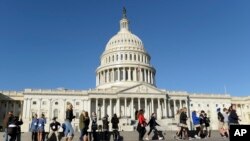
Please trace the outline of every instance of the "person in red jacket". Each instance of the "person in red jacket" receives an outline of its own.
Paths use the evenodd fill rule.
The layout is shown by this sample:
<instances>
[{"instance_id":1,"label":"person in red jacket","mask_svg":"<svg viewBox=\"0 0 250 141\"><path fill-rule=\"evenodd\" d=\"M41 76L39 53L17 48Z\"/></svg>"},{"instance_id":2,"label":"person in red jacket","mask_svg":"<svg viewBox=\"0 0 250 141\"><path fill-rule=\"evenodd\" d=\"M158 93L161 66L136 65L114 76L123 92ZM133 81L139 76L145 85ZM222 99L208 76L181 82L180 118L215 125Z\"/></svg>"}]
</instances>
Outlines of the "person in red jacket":
<instances>
[{"instance_id":1,"label":"person in red jacket","mask_svg":"<svg viewBox=\"0 0 250 141\"><path fill-rule=\"evenodd\" d=\"M141 108L141 111L140 109L137 115L138 122L137 129L138 133L139 131L139 141L143 141L143 138L146 132L146 128L145 128L147 124L146 121L146 119L144 117L144 112Z\"/></svg>"}]
</instances>

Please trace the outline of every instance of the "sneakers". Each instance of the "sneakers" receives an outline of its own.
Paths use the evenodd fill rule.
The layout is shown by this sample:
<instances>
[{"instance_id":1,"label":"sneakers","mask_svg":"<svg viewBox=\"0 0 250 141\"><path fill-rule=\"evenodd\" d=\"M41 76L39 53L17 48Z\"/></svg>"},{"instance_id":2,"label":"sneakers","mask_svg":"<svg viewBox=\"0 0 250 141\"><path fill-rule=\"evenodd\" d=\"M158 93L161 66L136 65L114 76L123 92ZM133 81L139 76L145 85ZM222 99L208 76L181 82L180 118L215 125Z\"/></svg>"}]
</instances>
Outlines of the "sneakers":
<instances>
[{"instance_id":1,"label":"sneakers","mask_svg":"<svg viewBox=\"0 0 250 141\"><path fill-rule=\"evenodd\" d=\"M146 136L145 140L149 140L148 136L147 138Z\"/></svg>"},{"instance_id":2,"label":"sneakers","mask_svg":"<svg viewBox=\"0 0 250 141\"><path fill-rule=\"evenodd\" d=\"M163 140L163 137L159 137L159 140Z\"/></svg>"},{"instance_id":3,"label":"sneakers","mask_svg":"<svg viewBox=\"0 0 250 141\"><path fill-rule=\"evenodd\" d=\"M199 136L195 135L195 139L201 139Z\"/></svg>"}]
</instances>

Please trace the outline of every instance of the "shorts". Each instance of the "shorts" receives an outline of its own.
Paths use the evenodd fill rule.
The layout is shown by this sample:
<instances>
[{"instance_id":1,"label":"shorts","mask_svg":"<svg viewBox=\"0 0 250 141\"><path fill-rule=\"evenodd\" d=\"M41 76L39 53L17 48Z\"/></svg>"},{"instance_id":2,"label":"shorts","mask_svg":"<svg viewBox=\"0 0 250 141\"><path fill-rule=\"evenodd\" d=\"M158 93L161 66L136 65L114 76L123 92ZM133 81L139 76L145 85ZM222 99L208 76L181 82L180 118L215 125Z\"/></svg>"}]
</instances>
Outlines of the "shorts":
<instances>
[{"instance_id":1,"label":"shorts","mask_svg":"<svg viewBox=\"0 0 250 141\"><path fill-rule=\"evenodd\" d=\"M44 128L38 128L37 131L38 133L45 132Z\"/></svg>"},{"instance_id":2,"label":"shorts","mask_svg":"<svg viewBox=\"0 0 250 141\"><path fill-rule=\"evenodd\" d=\"M223 126L224 129L227 130L229 129L229 126L227 122L225 122Z\"/></svg>"},{"instance_id":3,"label":"shorts","mask_svg":"<svg viewBox=\"0 0 250 141\"><path fill-rule=\"evenodd\" d=\"M219 121L218 126L219 129L222 129L224 127L224 123Z\"/></svg>"}]
</instances>

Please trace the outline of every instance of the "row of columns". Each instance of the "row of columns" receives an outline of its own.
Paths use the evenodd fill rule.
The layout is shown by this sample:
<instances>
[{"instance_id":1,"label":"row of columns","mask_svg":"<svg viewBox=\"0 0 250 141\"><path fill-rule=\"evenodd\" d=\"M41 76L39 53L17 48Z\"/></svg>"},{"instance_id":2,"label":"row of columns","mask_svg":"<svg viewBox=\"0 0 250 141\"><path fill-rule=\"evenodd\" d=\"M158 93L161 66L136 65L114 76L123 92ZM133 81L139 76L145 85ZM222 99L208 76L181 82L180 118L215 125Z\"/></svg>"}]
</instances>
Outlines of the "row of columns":
<instances>
[{"instance_id":1,"label":"row of columns","mask_svg":"<svg viewBox=\"0 0 250 141\"><path fill-rule=\"evenodd\" d=\"M143 68L129 67L124 67L120 68L114 68L105 70L98 72L96 77L97 83L97 85L99 85L111 82L122 81L137 81L146 82L151 84L155 84L154 76L155 76L154 72L152 70Z\"/></svg>"},{"instance_id":2,"label":"row of columns","mask_svg":"<svg viewBox=\"0 0 250 141\"><path fill-rule=\"evenodd\" d=\"M135 55L131 54L127 54L127 53L122 54L124 53L117 55L119 54L117 54L110 56L106 57L105 62L105 64L112 63L110 62L123 61L136 61L148 64L149 62L148 57L145 55L133 54ZM102 59L103 61L105 60L103 59Z\"/></svg>"},{"instance_id":3,"label":"row of columns","mask_svg":"<svg viewBox=\"0 0 250 141\"><path fill-rule=\"evenodd\" d=\"M156 98L158 99L152 98L134 98L128 97L130 98L125 97L113 99L103 98L96 98L95 101L95 110L98 115L99 119L107 114L112 116L115 112L116 113L118 117L130 117L131 119L135 119L135 114L136 110L143 109L145 110L145 115L148 119L152 113L157 113L157 115L159 118L166 117L168 116L167 109L167 100L163 98ZM155 110L155 107L155 101L157 101L157 106ZM109 103L109 105L105 105L108 103ZM141 104L144 103L144 105ZM113 106L114 103L114 108ZM107 111L105 110L108 109ZM121 103L122 101L122 105Z\"/></svg>"}]
</instances>

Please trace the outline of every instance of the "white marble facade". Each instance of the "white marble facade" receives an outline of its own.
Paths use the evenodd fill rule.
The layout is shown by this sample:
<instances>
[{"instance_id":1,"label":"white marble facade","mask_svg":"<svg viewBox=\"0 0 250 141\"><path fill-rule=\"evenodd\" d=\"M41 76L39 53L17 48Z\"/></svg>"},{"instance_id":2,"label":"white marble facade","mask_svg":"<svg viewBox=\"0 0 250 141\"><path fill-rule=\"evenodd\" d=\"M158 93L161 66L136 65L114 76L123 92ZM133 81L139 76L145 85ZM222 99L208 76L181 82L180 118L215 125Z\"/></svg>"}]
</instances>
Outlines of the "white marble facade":
<instances>
[{"instance_id":1,"label":"white marble facade","mask_svg":"<svg viewBox=\"0 0 250 141\"><path fill-rule=\"evenodd\" d=\"M96 112L99 119L107 114L112 116L115 112L121 119L120 130L131 130L133 120L135 120L135 112L139 109L145 109L146 120L150 118L151 113L156 113L158 122L167 130L174 130L176 121L174 117L177 110L183 107L187 107L190 112L194 110L205 110L211 119L212 125L212 129L217 129L217 116L216 109L225 107L227 108L232 104L237 104L237 111L243 123L250 123L250 97L233 97L223 94L195 94L179 91L169 91L157 88L155 79L156 71L150 63L150 55L147 53L141 40L129 30L129 22L124 10L122 19L120 21L120 31L110 39L107 44L105 50L101 56L100 65L96 71L96 89L82 90L55 89L51 90L39 89L26 89L22 92L8 91L0 91L0 124L8 111L14 111L14 114L22 116L24 123L22 130L27 133L32 116L35 112L39 115L44 113L49 123L53 117L58 117L58 121L63 122L65 118L65 111L67 103L72 103L74 107L74 112L76 118L73 122L74 129L78 130L78 117L82 111ZM48 131L48 123L46 127Z\"/></svg>"}]
</instances>

